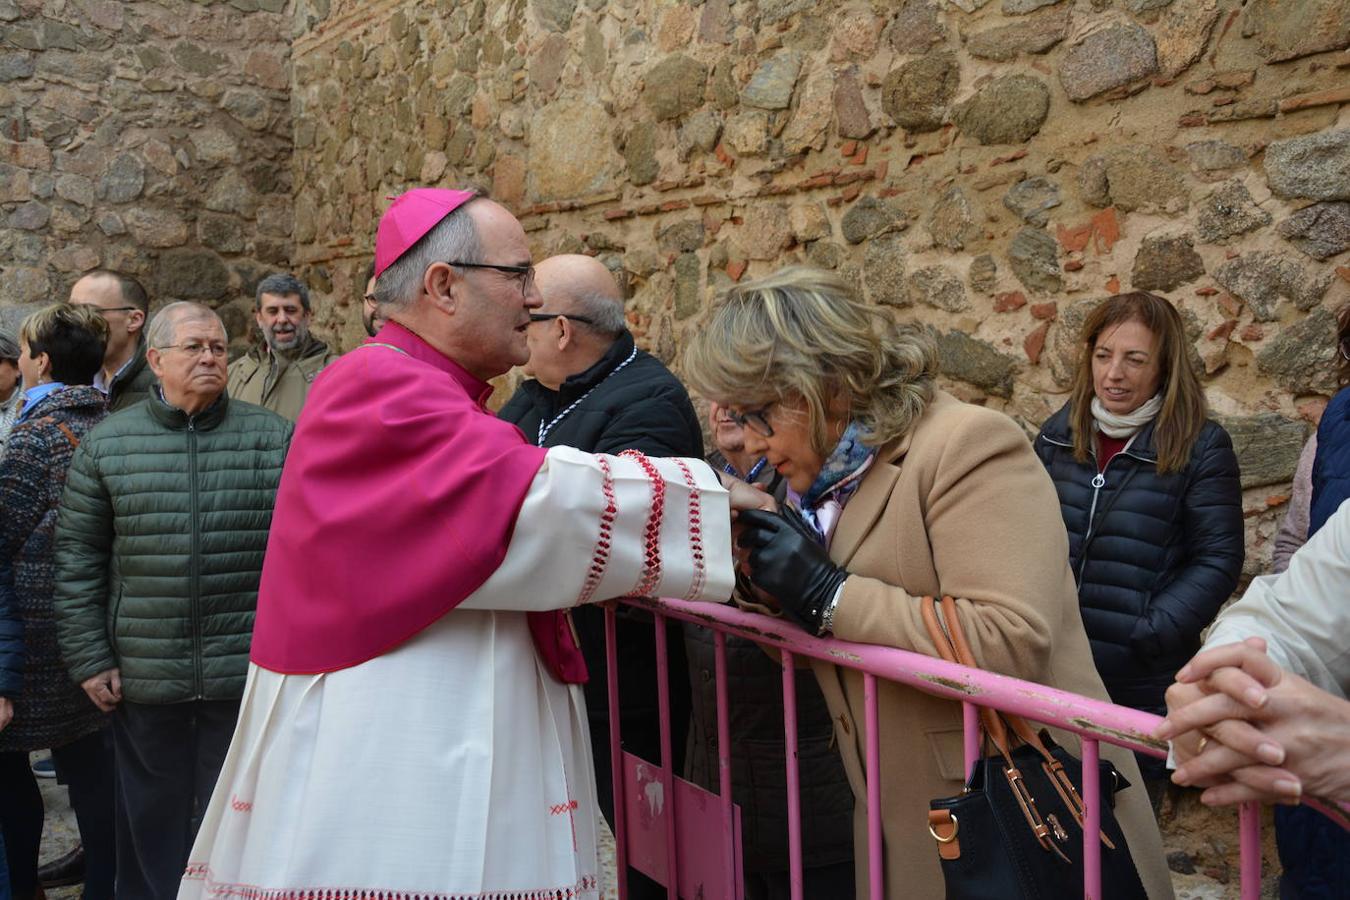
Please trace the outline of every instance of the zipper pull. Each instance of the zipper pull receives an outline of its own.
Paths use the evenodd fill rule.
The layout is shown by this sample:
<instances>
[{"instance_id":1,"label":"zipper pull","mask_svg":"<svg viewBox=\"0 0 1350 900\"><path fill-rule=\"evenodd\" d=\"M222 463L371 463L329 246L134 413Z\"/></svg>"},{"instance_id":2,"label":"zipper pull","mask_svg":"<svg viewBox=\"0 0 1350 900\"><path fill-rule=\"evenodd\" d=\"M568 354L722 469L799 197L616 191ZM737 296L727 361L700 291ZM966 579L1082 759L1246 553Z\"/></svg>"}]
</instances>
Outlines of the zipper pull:
<instances>
[{"instance_id":1,"label":"zipper pull","mask_svg":"<svg viewBox=\"0 0 1350 900\"><path fill-rule=\"evenodd\" d=\"M1091 484L1094 489L1101 489L1105 484L1104 474L1099 472L1092 478Z\"/></svg>"}]
</instances>

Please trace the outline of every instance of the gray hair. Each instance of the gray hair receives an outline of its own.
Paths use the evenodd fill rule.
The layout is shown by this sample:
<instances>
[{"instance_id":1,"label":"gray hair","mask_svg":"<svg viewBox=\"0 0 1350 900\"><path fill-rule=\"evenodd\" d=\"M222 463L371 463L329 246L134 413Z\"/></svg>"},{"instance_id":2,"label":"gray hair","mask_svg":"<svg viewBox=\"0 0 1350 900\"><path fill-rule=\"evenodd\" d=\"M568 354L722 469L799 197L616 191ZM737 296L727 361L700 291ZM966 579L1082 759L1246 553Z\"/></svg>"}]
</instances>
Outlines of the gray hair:
<instances>
[{"instance_id":1,"label":"gray hair","mask_svg":"<svg viewBox=\"0 0 1350 900\"><path fill-rule=\"evenodd\" d=\"M450 261L477 262L481 260L482 249L476 227L469 215L469 207L484 195L476 190L474 197L447 215L400 257L379 274L373 291L377 304L397 309L407 309L413 303L420 291L425 272L433 263Z\"/></svg>"},{"instance_id":2,"label":"gray hair","mask_svg":"<svg viewBox=\"0 0 1350 900\"><path fill-rule=\"evenodd\" d=\"M305 284L292 274L277 272L264 277L257 286L255 293L255 310L260 308L263 295L270 294L282 296L294 294L299 296L304 311L310 311L310 299L308 290Z\"/></svg>"},{"instance_id":3,"label":"gray hair","mask_svg":"<svg viewBox=\"0 0 1350 900\"><path fill-rule=\"evenodd\" d=\"M150 348L162 350L173 344L175 340L177 327L181 322L193 320L213 320L219 324L228 342L228 333L222 320L214 310L200 303L189 301L177 301L167 305L154 316L147 329L147 343Z\"/></svg>"},{"instance_id":4,"label":"gray hair","mask_svg":"<svg viewBox=\"0 0 1350 900\"><path fill-rule=\"evenodd\" d=\"M577 294L573 299L573 307L571 311L574 315L588 319L592 328L599 333L616 338L626 330L626 320L622 300L614 297L592 292Z\"/></svg>"},{"instance_id":5,"label":"gray hair","mask_svg":"<svg viewBox=\"0 0 1350 900\"><path fill-rule=\"evenodd\" d=\"M20 357L21 350L19 345L15 338L7 332L0 332L0 361L7 361L16 362Z\"/></svg>"}]
</instances>

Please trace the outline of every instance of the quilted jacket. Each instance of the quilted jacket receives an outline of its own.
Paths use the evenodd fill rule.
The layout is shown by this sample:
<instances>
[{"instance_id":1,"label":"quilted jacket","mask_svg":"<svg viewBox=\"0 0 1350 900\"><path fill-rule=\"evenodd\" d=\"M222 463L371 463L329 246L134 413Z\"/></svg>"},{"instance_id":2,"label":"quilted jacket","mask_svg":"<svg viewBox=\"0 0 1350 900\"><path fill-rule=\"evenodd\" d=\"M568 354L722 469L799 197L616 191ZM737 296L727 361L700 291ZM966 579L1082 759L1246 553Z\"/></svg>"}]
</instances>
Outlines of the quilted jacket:
<instances>
[{"instance_id":1,"label":"quilted jacket","mask_svg":"<svg viewBox=\"0 0 1350 900\"><path fill-rule=\"evenodd\" d=\"M1177 671L1200 647L1200 636L1238 585L1245 549L1238 463L1227 431L1208 420L1194 444L1188 464L1180 472L1158 473L1152 422L1098 474L1095 460L1079 464L1073 457L1068 404L1044 424L1034 446L1054 482L1069 540L1070 564L1077 580L1082 618L1099 672L1114 702L1161 713L1164 693Z\"/></svg>"},{"instance_id":2,"label":"quilted jacket","mask_svg":"<svg viewBox=\"0 0 1350 900\"><path fill-rule=\"evenodd\" d=\"M57 580L55 599L60 647L76 683L109 668L120 667L125 700L146 704L238 698L242 695L262 564L277 489L292 430L291 424L268 410L221 396L210 408L191 416L167 404L157 388L146 401L113 415L89 433L74 456L62 501L55 545Z\"/></svg>"}]
</instances>

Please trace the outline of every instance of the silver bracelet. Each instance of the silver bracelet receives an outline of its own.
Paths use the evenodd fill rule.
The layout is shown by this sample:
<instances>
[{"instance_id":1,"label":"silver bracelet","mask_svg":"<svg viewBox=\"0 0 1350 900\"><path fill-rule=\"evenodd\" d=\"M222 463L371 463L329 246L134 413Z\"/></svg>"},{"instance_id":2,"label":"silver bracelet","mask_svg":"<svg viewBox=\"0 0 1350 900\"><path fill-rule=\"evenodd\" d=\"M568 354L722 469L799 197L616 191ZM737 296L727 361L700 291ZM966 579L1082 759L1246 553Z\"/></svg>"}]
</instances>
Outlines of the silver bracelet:
<instances>
[{"instance_id":1,"label":"silver bracelet","mask_svg":"<svg viewBox=\"0 0 1350 900\"><path fill-rule=\"evenodd\" d=\"M844 586L842 582L832 598L828 603L822 615L820 629L817 636L822 636L833 633L833 619L841 598Z\"/></svg>"}]
</instances>

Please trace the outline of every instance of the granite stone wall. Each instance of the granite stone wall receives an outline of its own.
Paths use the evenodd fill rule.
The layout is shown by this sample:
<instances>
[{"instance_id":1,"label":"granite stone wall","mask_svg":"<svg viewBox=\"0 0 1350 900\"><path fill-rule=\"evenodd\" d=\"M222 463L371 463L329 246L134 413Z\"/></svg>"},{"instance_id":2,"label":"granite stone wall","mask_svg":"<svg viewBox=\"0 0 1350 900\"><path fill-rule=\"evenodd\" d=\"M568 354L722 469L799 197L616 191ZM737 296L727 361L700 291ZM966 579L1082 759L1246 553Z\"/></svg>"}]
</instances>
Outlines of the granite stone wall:
<instances>
[{"instance_id":1,"label":"granite stone wall","mask_svg":"<svg viewBox=\"0 0 1350 900\"><path fill-rule=\"evenodd\" d=\"M190 2L186 0L0 0L0 306L62 299L79 273L102 265L134 273L146 284L156 305L177 299L201 300L218 307L240 345L249 338L252 287L265 271L290 264L292 215L289 20L284 14L285 0Z\"/></svg>"},{"instance_id":2,"label":"granite stone wall","mask_svg":"<svg viewBox=\"0 0 1350 900\"><path fill-rule=\"evenodd\" d=\"M1335 383L1334 312L1350 298L1350 8L1346 0L896 0L892 2L505 0L466 2L302 0L293 11L295 259L327 293L323 323L347 344L357 337L356 286L387 196L414 184L480 184L519 214L538 257L561 251L595 253L621 277L630 293L629 320L642 343L670 362L719 290L792 261L838 269L871 300L936 330L950 388L963 397L1003 408L1032 429L1064 402L1078 327L1087 309L1111 291L1145 288L1164 293L1182 308L1214 412L1228 422L1242 459L1250 524L1249 573L1266 567L1298 451Z\"/></svg>"},{"instance_id":3,"label":"granite stone wall","mask_svg":"<svg viewBox=\"0 0 1350 900\"><path fill-rule=\"evenodd\" d=\"M793 261L839 269L871 301L932 326L942 347L947 385L961 396L1007 410L1032 430L1064 400L1078 325L1091 305L1115 289L1163 291L1182 308L1214 411L1230 426L1244 466L1251 572L1264 569L1298 450L1335 384L1334 312L1350 298L1350 0L907 0L816 3L805 0L473 0L198 0L0 0L0 305L60 297L80 272L102 264L142 275L157 300L198 298L219 306L240 343L248 339L249 290L267 268L294 266L316 287L316 330L345 347L359 338L358 285L387 196L416 184L480 184L521 216L538 256L569 250L596 254L618 274L630 295L629 321L642 343L670 362L719 290Z\"/></svg>"}]
</instances>

